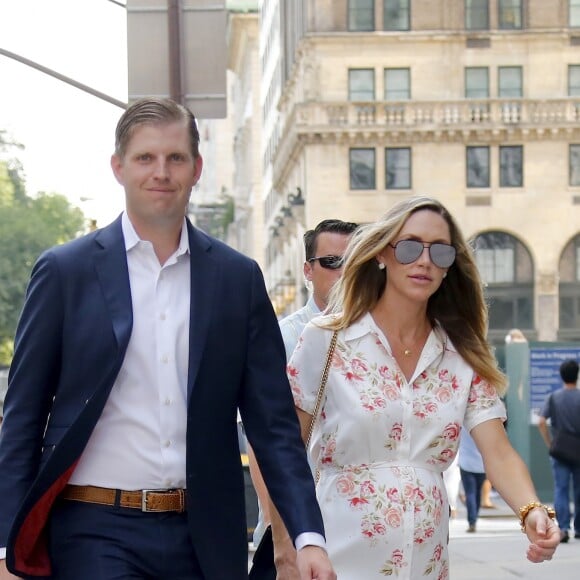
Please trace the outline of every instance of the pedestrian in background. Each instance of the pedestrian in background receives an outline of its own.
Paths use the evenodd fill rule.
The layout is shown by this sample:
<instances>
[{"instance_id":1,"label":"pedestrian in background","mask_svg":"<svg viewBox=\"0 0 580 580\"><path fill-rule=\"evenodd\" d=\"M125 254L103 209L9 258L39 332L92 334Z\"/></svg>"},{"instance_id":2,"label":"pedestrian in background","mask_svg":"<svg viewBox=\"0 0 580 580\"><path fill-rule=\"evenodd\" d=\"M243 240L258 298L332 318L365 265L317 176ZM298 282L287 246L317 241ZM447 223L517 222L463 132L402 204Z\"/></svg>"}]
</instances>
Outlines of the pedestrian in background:
<instances>
[{"instance_id":1,"label":"pedestrian in background","mask_svg":"<svg viewBox=\"0 0 580 580\"><path fill-rule=\"evenodd\" d=\"M458 460L462 485L463 485L468 524L467 533L475 533L482 497L482 487L486 477L483 459L472 437L466 429L462 429L459 447Z\"/></svg>"},{"instance_id":2,"label":"pedestrian in background","mask_svg":"<svg viewBox=\"0 0 580 580\"><path fill-rule=\"evenodd\" d=\"M327 219L322 221L313 229L306 231L303 237L305 256L303 271L305 280L312 289L312 293L307 302L302 308L282 319L280 325L287 358L291 356L305 326L311 319L320 314L326 309L330 291L342 273L344 254L351 236L358 226L354 223L335 219ZM253 538L254 545L258 546L270 521L268 493L250 445L248 451L250 472L258 498L259 515ZM290 567L297 573L295 555L290 549L291 558L277 563L279 568ZM277 575L273 569L273 578ZM287 557L289 552L282 552Z\"/></svg>"},{"instance_id":3,"label":"pedestrian in background","mask_svg":"<svg viewBox=\"0 0 580 580\"><path fill-rule=\"evenodd\" d=\"M550 420L552 432L556 432L560 430L577 435L580 442L580 391L577 387L579 368L577 360L569 359L560 364L559 373L564 386L547 397L539 419L538 428L549 450L553 435L548 428L546 420ZM574 537L580 540L580 464L573 465L550 456L554 482L554 505L558 522L561 529L561 542L565 543L569 541L570 522L573 518ZM573 517L570 510L570 502L571 498L574 506ZM569 495L572 490L572 499Z\"/></svg>"},{"instance_id":4,"label":"pedestrian in background","mask_svg":"<svg viewBox=\"0 0 580 580\"><path fill-rule=\"evenodd\" d=\"M339 333L321 410L309 447L310 461L321 474L316 490L326 526L328 552L340 580L367 580L395 576L400 580L419 578L449 578L447 545L449 511L442 474L456 454L462 425L470 431L485 460L490 480L519 517L529 540L527 558L534 563L551 559L560 539L551 511L540 503L525 465L510 444L503 426L505 411L499 396L507 384L486 339L487 317L482 282L471 250L449 212L436 199L411 197L393 206L383 219L358 229L347 248L343 273L335 287L327 315L315 319L306 326L287 368L305 439L315 406L321 372L334 332ZM274 540L283 545L283 529L273 516Z\"/></svg>"},{"instance_id":5,"label":"pedestrian in background","mask_svg":"<svg viewBox=\"0 0 580 580\"><path fill-rule=\"evenodd\" d=\"M115 177L125 190L126 210L111 225L44 253L34 266L17 332L0 439L0 546L6 547L8 570L26 577L42 576L62 580L162 579L168 580L247 579L247 536L244 505L244 487L236 421L238 407L271 494L296 543L301 579L336 578L324 550L323 526L285 372L285 354L278 324L257 264L195 228L186 217L191 191L202 173L198 128L190 110L168 99L146 98L131 104L119 120L111 164ZM9 578L4 561L0 562L0 579Z\"/></svg>"}]
</instances>

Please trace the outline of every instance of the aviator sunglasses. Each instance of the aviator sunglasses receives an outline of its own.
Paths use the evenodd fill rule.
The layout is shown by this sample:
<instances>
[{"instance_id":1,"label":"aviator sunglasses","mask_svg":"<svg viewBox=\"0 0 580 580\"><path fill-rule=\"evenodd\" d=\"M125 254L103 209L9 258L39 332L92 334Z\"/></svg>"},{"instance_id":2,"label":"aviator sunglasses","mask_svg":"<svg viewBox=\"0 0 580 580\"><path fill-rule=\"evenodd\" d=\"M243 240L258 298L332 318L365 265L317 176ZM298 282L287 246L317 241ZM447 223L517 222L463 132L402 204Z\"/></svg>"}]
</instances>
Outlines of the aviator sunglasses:
<instances>
[{"instance_id":1,"label":"aviator sunglasses","mask_svg":"<svg viewBox=\"0 0 580 580\"><path fill-rule=\"evenodd\" d=\"M394 250L394 254L397 261L401 264L409 264L417 260L423 252L424 248L428 248L430 259L434 265L440 268L447 268L451 266L455 260L456 256L456 251L455 247L449 244L439 242L431 243L425 243L421 241L408 239L399 241L394 244L389 244Z\"/></svg>"},{"instance_id":2,"label":"aviator sunglasses","mask_svg":"<svg viewBox=\"0 0 580 580\"><path fill-rule=\"evenodd\" d=\"M308 263L309 262L319 261L320 266L325 269L335 270L341 268L343 264L343 257L334 255L328 255L326 256L321 256L315 257L308 259Z\"/></svg>"}]
</instances>

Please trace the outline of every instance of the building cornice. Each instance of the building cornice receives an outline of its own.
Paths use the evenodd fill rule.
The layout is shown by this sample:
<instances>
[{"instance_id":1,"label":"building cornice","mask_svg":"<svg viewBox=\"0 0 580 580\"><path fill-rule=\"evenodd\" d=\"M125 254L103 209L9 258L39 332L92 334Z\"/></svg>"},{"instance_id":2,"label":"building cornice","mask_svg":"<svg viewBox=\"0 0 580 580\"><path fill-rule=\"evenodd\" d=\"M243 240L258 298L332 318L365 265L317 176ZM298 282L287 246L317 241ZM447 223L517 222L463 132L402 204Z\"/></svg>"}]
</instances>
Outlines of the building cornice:
<instances>
[{"instance_id":1,"label":"building cornice","mask_svg":"<svg viewBox=\"0 0 580 580\"><path fill-rule=\"evenodd\" d=\"M352 102L303 102L294 104L287 118L279 145L275 155L273 179L275 186L285 182L286 173L291 170L292 159L297 158L305 144L342 144L351 147L368 147L401 144L449 142L468 144L522 143L540 140L580 140L580 98L557 99L486 99L482 100L375 102L356 103Z\"/></svg>"}]
</instances>

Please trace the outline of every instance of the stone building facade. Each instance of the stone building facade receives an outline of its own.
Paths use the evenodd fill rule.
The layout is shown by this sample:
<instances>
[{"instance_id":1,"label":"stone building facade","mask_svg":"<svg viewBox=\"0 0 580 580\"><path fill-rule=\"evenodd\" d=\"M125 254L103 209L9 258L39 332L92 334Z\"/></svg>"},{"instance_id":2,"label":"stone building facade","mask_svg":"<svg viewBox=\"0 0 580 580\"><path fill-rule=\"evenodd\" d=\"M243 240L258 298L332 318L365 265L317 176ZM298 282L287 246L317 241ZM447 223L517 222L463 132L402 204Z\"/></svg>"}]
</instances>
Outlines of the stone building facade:
<instances>
[{"instance_id":1,"label":"stone building facade","mask_svg":"<svg viewBox=\"0 0 580 580\"><path fill-rule=\"evenodd\" d=\"M273 301L281 315L302 305L302 232L329 216L357 222L373 221L398 200L416 194L434 196L447 205L473 243L490 303L490 339L499 344L511 328L520 328L527 338L543 340L580 340L580 1L576 0L265 0L260 3L260 35L262 140L261 145L264 238L262 262Z\"/></svg>"}]
</instances>

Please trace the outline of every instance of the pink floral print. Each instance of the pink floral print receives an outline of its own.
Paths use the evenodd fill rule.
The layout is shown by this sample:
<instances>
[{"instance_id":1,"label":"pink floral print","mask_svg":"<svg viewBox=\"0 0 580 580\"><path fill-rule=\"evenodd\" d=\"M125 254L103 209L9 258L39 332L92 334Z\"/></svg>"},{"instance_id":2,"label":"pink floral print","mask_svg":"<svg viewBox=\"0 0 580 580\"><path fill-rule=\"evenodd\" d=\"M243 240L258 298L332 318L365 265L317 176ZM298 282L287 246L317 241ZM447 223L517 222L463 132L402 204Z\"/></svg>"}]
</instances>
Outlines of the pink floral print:
<instances>
[{"instance_id":1,"label":"pink floral print","mask_svg":"<svg viewBox=\"0 0 580 580\"><path fill-rule=\"evenodd\" d=\"M458 354L440 329L431 333L413 375L408 382L391 355L388 343L370 316L366 316L339 335L326 390L324 404L312 438L309 454L313 468L321 470L317 491L325 523L329 555L341 580L375 579L393 576L401 580L424 578L431 580L447 580L449 576L447 544L448 526L448 504L441 474L457 454L461 425L470 429L479 422L504 416L504 409L493 387L474 374ZM311 324L306 329L288 366L288 374L296 406L311 414L314 406L323 363L332 332Z\"/></svg>"}]
</instances>

